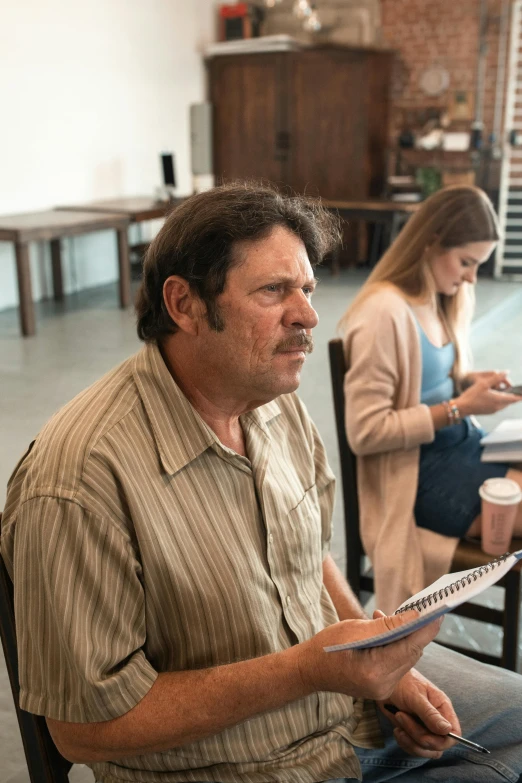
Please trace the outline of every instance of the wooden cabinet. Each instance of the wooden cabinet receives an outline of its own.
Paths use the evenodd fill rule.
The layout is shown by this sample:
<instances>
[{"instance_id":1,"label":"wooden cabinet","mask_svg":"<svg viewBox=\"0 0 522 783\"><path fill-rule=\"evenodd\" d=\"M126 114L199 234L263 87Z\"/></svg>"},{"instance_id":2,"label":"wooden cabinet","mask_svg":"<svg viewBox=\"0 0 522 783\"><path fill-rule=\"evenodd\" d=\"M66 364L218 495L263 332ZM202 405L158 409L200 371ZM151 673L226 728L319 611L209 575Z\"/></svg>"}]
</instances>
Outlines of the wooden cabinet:
<instances>
[{"instance_id":1,"label":"wooden cabinet","mask_svg":"<svg viewBox=\"0 0 522 783\"><path fill-rule=\"evenodd\" d=\"M294 52L220 56L208 61L209 95L214 111L213 137L214 151L214 172L218 180L240 178L261 178L327 199L348 200L380 196L384 186L388 137L389 87L393 54L387 51L338 47L323 47Z\"/></svg>"}]
</instances>

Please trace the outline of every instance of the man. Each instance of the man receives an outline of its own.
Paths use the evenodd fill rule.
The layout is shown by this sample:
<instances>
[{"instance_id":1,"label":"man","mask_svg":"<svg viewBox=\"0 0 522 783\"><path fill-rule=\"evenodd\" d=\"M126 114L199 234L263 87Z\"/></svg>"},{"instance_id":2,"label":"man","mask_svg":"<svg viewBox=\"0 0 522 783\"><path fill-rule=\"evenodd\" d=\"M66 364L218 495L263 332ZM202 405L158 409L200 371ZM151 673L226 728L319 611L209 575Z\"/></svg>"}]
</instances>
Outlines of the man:
<instances>
[{"instance_id":1,"label":"man","mask_svg":"<svg viewBox=\"0 0 522 783\"><path fill-rule=\"evenodd\" d=\"M504 671L498 675L451 653L427 652L437 679L451 681L451 666L460 666L453 678L470 691L456 696L464 730L493 749L492 762L484 767L455 747L446 732L462 730L449 697L412 668L440 627L436 622L385 648L328 654L323 647L369 636L408 621L412 615L367 619L328 553L334 482L318 432L295 394L317 317L310 300L315 286L313 268L337 239L335 220L315 204L298 198L284 198L269 188L229 185L192 197L170 215L148 252L137 307L139 336L147 342L144 349L77 397L50 421L14 471L2 523L2 552L15 583L22 708L45 716L58 749L71 761L89 763L100 781L318 782L361 777L356 745L368 780L413 779L420 763L426 780L516 780L522 769L522 691L519 678ZM384 750L374 700L392 702L401 712L381 719L390 736ZM509 693L510 707L498 714Z\"/></svg>"}]
</instances>

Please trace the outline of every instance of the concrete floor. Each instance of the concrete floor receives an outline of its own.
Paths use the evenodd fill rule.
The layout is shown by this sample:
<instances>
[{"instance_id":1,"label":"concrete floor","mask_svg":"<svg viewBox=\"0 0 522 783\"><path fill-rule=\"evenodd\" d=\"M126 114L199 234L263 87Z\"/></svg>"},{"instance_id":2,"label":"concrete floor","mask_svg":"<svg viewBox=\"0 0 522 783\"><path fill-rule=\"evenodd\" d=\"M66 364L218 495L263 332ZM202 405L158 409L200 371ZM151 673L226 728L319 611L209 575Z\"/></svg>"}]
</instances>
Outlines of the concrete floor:
<instances>
[{"instance_id":1,"label":"concrete floor","mask_svg":"<svg viewBox=\"0 0 522 783\"><path fill-rule=\"evenodd\" d=\"M20 338L17 310L0 311L0 509L4 503L6 482L19 456L52 413L104 373L139 349L132 312L118 310L116 286L108 286L67 297L64 303L45 302L37 305L37 336L27 339ZM300 393L322 434L333 470L339 476L339 466L329 376L327 341L335 335L336 323L364 280L364 273L351 270L343 272L339 278L332 278L326 270L322 270L314 302L321 321L315 332L316 349L309 358L303 375ZM477 369L510 368L514 382L522 383L522 284L480 280L477 287L477 310L472 339ZM0 653L0 783L29 783L4 662ZM443 632L448 638L456 635L466 638L469 644L496 651L500 643L497 629L479 629L472 623L448 616ZM339 487L334 522L333 554L340 566L344 567L344 542ZM522 405L494 417L488 417L482 422L488 429L502 417L522 416ZM85 768L74 768L73 783L92 781L92 774ZM484 600L495 604L499 598L493 587Z\"/></svg>"}]
</instances>

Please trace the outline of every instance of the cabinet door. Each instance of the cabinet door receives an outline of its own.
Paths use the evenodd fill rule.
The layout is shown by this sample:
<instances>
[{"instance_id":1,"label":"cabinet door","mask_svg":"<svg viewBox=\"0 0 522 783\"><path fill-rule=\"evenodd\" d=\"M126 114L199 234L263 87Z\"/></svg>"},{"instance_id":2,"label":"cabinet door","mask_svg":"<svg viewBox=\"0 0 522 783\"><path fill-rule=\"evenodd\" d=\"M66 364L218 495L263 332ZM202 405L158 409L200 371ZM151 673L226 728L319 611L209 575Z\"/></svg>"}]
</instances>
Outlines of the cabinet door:
<instances>
[{"instance_id":1,"label":"cabinet door","mask_svg":"<svg viewBox=\"0 0 522 783\"><path fill-rule=\"evenodd\" d=\"M265 179L278 183L282 180L286 156L285 144L288 135L285 131L284 123L285 107L282 101L279 85L286 65L281 55L267 54L216 57L210 64L210 97L213 107L214 173L218 179L250 178Z\"/></svg>"},{"instance_id":2,"label":"cabinet door","mask_svg":"<svg viewBox=\"0 0 522 783\"><path fill-rule=\"evenodd\" d=\"M367 53L322 49L290 55L289 89L290 111L290 157L289 184L299 192L306 192L328 199L350 200L368 197L368 103L373 98L367 94L368 85Z\"/></svg>"}]
</instances>

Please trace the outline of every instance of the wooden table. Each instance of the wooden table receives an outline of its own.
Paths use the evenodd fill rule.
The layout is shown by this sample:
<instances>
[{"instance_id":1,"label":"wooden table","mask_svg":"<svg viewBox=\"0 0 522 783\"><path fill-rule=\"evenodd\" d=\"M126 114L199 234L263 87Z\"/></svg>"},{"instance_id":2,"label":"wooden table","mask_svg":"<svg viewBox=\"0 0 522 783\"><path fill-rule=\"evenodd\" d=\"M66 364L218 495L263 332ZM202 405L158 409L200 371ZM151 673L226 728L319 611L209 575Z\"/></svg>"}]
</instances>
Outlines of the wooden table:
<instances>
[{"instance_id":1,"label":"wooden table","mask_svg":"<svg viewBox=\"0 0 522 783\"><path fill-rule=\"evenodd\" d=\"M92 212L103 213L107 212L118 213L125 215L129 218L131 223L136 223L165 217L170 210L186 199L178 198L171 201L159 201L153 197L143 196L136 196L134 197L124 197L98 200L77 205L66 205L58 207L59 210Z\"/></svg>"},{"instance_id":2,"label":"wooden table","mask_svg":"<svg viewBox=\"0 0 522 783\"><path fill-rule=\"evenodd\" d=\"M128 217L131 223L140 223L154 219L163 218L176 206L184 201L184 197L174 199L170 201L163 201L147 196L134 196L99 200L77 205L68 205L60 206L59 209L73 211L85 211L101 213L109 212L119 213ZM129 248L142 256L148 247L148 242L139 241Z\"/></svg>"},{"instance_id":3,"label":"wooden table","mask_svg":"<svg viewBox=\"0 0 522 783\"><path fill-rule=\"evenodd\" d=\"M410 216L418 210L421 202L404 202L380 200L373 200L349 201L322 200L323 206L338 211L341 217L346 220L354 220L377 224L384 229L383 245L385 249L393 242L399 231ZM369 262L372 267L377 261L381 242L380 232L374 232L371 246ZM338 272L339 268L338 254L333 259L332 272Z\"/></svg>"},{"instance_id":4,"label":"wooden table","mask_svg":"<svg viewBox=\"0 0 522 783\"><path fill-rule=\"evenodd\" d=\"M119 278L119 291L121 308L127 307L131 302L129 251L127 233L129 218L123 214L113 213L95 214L83 211L73 212L58 210L50 210L37 212L4 216L0 216L0 241L9 241L14 243L15 248L18 284L21 330L24 337L35 334L35 323L29 259L29 242L34 241L50 241L54 298L60 301L63 297L63 285L60 238L111 229L117 231Z\"/></svg>"}]
</instances>

